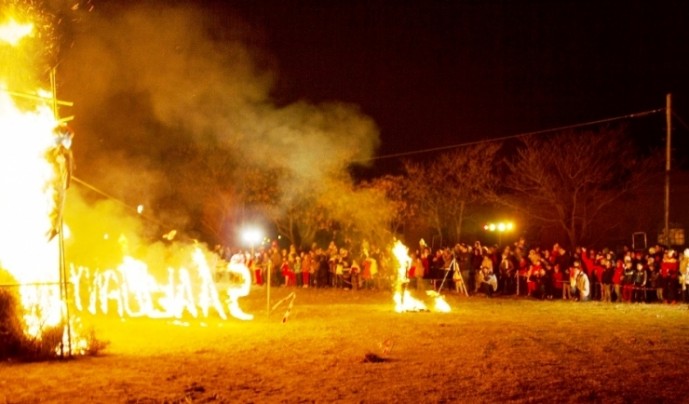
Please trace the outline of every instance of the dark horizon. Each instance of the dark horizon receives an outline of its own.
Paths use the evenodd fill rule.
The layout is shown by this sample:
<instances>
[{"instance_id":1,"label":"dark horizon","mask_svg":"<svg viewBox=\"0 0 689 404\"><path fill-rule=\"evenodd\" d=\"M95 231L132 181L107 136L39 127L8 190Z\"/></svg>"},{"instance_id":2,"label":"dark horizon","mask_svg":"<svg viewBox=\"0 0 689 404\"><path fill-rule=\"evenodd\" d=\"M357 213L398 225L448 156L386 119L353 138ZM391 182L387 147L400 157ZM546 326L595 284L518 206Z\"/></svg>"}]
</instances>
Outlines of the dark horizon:
<instances>
[{"instance_id":1,"label":"dark horizon","mask_svg":"<svg viewBox=\"0 0 689 404\"><path fill-rule=\"evenodd\" d=\"M315 103L333 100L355 103L379 125L382 139L378 157L586 123L665 107L665 94L672 93L676 147L689 145L688 110L689 83L684 77L689 68L689 34L684 28L689 8L681 1L651 2L642 1L593 3L581 2L469 2L411 1L400 3L380 0L368 2L238 2L233 4L248 21L264 30L264 44L275 57L278 71L274 98L285 103L304 98ZM624 120L643 147L663 146L666 132L664 113L648 117Z\"/></svg>"}]
</instances>

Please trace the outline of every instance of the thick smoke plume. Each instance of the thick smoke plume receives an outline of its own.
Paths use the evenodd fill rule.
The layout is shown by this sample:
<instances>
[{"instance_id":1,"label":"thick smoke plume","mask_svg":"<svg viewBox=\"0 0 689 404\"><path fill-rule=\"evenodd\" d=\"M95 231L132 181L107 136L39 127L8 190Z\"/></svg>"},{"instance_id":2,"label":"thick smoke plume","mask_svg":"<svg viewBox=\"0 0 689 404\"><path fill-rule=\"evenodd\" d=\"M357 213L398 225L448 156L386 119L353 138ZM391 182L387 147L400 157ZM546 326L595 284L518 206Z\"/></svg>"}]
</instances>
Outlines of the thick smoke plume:
<instances>
[{"instance_id":1,"label":"thick smoke plume","mask_svg":"<svg viewBox=\"0 0 689 404\"><path fill-rule=\"evenodd\" d=\"M336 102L318 105L297 99L287 105L276 105L271 96L278 63L263 46L264 34L225 10L206 9L183 2L116 2L120 4L94 4L74 10L62 21L61 56L58 70L61 96L76 103L69 113L74 115L76 176L126 203L160 207L157 217L184 223L182 217L189 213L175 204L190 197L180 195L184 190L197 189L210 174L210 159L199 158L199 150L213 151L215 166L243 166L248 164L278 171L290 182L279 184L286 198L322 183L348 181L347 169L351 162L367 160L379 144L377 126L355 106ZM228 181L240 180L231 176Z\"/></svg>"}]
</instances>

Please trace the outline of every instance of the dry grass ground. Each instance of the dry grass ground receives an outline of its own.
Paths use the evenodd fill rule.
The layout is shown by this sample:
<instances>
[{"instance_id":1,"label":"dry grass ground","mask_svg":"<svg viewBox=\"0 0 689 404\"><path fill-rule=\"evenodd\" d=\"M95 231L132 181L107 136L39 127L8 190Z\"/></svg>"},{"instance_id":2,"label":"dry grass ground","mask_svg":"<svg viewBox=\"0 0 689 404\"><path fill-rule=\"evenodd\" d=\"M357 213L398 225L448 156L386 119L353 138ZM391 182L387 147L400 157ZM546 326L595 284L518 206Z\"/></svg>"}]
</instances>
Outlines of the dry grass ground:
<instances>
[{"instance_id":1,"label":"dry grass ground","mask_svg":"<svg viewBox=\"0 0 689 404\"><path fill-rule=\"evenodd\" d=\"M256 313L255 321L190 320L187 324L145 319L99 319L96 324L97 336L111 343L99 356L44 363L0 363L0 403L60 402L64 403L341 402L387 403L394 402L689 402L689 312L686 305L639 305L534 301L526 299L448 296L453 313L394 313L390 293L331 290L299 290L289 321L282 323L283 306L267 317L265 293L259 288L241 302L246 311ZM285 296L290 290L273 289L273 302ZM367 353L385 360L381 362L365 361ZM392 344L391 352L383 353L385 343Z\"/></svg>"}]
</instances>

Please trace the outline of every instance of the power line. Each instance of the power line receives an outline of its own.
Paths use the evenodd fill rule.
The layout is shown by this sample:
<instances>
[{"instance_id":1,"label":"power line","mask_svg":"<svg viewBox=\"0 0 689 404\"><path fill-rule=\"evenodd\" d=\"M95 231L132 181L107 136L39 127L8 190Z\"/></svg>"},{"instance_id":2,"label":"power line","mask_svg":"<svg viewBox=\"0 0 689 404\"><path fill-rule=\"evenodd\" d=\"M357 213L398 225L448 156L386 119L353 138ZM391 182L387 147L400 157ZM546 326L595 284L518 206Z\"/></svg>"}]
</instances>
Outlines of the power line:
<instances>
[{"instance_id":1,"label":"power line","mask_svg":"<svg viewBox=\"0 0 689 404\"><path fill-rule=\"evenodd\" d=\"M672 114L685 129L689 130L689 125L678 115L673 111Z\"/></svg>"},{"instance_id":2,"label":"power line","mask_svg":"<svg viewBox=\"0 0 689 404\"><path fill-rule=\"evenodd\" d=\"M501 141L527 136L536 135L573 129L626 119L638 118L664 111L665 107L656 109L607 118L575 124L536 131L522 133L511 135L456 144L431 148L372 157L368 159L358 161L369 161L403 157L408 156L446 150L485 143Z\"/></svg>"},{"instance_id":3,"label":"power line","mask_svg":"<svg viewBox=\"0 0 689 404\"><path fill-rule=\"evenodd\" d=\"M107 193L84 181L76 177L72 176L71 180L81 185L90 190L116 202L125 207L129 209L136 210L136 208L132 206L112 195Z\"/></svg>"},{"instance_id":4,"label":"power line","mask_svg":"<svg viewBox=\"0 0 689 404\"><path fill-rule=\"evenodd\" d=\"M135 207L108 193L99 189L92 185L76 177L72 176L71 180L88 189L115 202L124 207L137 213L137 215L145 220L149 221L163 227L169 227L158 221L153 218L146 216L139 212L138 207Z\"/></svg>"},{"instance_id":5,"label":"power line","mask_svg":"<svg viewBox=\"0 0 689 404\"><path fill-rule=\"evenodd\" d=\"M358 160L359 162L402 157L413 155L440 151L479 144L507 140L522 137L561 131L611 122L619 120L638 118L664 111L665 107L656 109L607 118L570 125L511 135L462 143L451 145L386 155L373 157L366 160ZM105 192L86 182L76 177L71 177L72 180L90 190L116 202L126 208L138 212L138 208L131 205L110 194ZM142 218L163 226L163 224L154 219L139 214ZM685 126L687 126L679 117L675 115L678 120Z\"/></svg>"}]
</instances>

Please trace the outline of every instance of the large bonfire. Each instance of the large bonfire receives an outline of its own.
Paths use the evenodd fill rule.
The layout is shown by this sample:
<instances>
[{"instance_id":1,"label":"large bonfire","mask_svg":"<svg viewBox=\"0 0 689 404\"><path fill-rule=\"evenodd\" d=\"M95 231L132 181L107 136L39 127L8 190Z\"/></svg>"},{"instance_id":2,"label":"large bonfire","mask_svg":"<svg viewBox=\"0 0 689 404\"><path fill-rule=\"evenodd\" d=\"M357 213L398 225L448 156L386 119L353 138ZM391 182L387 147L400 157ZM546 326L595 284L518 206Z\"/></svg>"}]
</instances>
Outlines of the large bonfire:
<instances>
[{"instance_id":1,"label":"large bonfire","mask_svg":"<svg viewBox=\"0 0 689 404\"><path fill-rule=\"evenodd\" d=\"M60 325L63 319L59 265L59 238L53 237L57 231L56 211L59 203L59 191L55 184L59 181L57 164L61 146L55 130L61 126L50 106L51 94L40 90L34 90L22 96L22 101L30 101L20 108L11 95L17 94L4 77L0 77L0 186L3 196L0 201L0 267L10 275L3 276L3 284L16 283L21 306L24 310L23 321L27 335L32 338L41 339L43 330ZM0 26L0 48L5 66L13 68L11 58L23 41L29 40L34 32L33 24L20 22L11 19Z\"/></svg>"},{"instance_id":2,"label":"large bonfire","mask_svg":"<svg viewBox=\"0 0 689 404\"><path fill-rule=\"evenodd\" d=\"M163 263L158 273L152 273L146 263L130 252L126 234L113 235L103 232L102 238L117 238L122 262L110 268L93 268L65 260L65 239L80 238L78 234L69 234L69 222L62 219L71 173L71 149L72 133L58 117L57 105L71 105L58 101L53 91L30 87L30 79L24 80L26 67L18 65L28 60L22 46L37 40L32 22L24 22L2 10L0 17L0 56L3 67L0 71L0 187L2 193L0 207L0 286L17 297L20 322L27 339L41 342L49 329L54 337L54 351L63 354L79 353L88 349L86 341L78 336L73 325L80 314L106 314L114 308L119 316L161 318L177 318L215 315L227 319L226 311L236 318L249 321L253 316L242 311L237 300L248 294L251 278L243 261L232 262L222 269L236 281L228 286L224 294L219 293L213 277L216 263L223 261L199 244L189 245L174 244L175 265Z\"/></svg>"}]
</instances>

